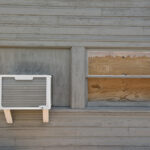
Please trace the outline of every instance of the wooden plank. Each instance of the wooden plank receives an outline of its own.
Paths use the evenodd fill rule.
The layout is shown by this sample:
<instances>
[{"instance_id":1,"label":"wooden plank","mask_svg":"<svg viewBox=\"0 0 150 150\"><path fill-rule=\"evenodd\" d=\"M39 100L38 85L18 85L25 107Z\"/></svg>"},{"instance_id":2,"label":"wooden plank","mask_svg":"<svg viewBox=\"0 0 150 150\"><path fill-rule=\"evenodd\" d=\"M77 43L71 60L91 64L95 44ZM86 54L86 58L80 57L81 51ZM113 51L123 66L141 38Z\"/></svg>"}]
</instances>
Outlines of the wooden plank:
<instances>
[{"instance_id":1,"label":"wooden plank","mask_svg":"<svg viewBox=\"0 0 150 150\"><path fill-rule=\"evenodd\" d=\"M150 148L149 146L139 146L141 147L133 146L92 146L88 145L90 146L56 146L44 147L44 150L50 150L48 149L55 150L73 150L77 149L84 150L92 150L90 149L95 150L100 150L98 149L107 150L121 150L119 149L128 150L136 150L134 149L139 150L149 150ZM41 148L39 147L31 147L33 148L29 147L16 147L15 146L16 150L32 150L36 149L39 150L43 150L42 146ZM6 150L10 150L8 149L3 149ZM2 149L4 148L3 146Z\"/></svg>"},{"instance_id":2,"label":"wooden plank","mask_svg":"<svg viewBox=\"0 0 150 150\"><path fill-rule=\"evenodd\" d=\"M149 118L143 117L132 117L128 116L124 117L120 116L115 117L113 116L108 116L104 117L100 116L94 117L94 115L89 117L85 116L87 115L81 117L80 115L77 115L77 117L68 118L68 119L64 117L63 118L59 117L55 119L53 116L51 122L53 124L55 124L55 126L62 126L69 127L67 126L78 127L95 127L93 128L102 127L111 127L116 128L125 127L123 128L135 127L140 128L138 127L148 128L148 130L150 126L149 123ZM21 121L17 120L18 125L23 125L23 122L26 122L22 120L22 124ZM38 124L37 122L36 124ZM30 124L31 126L31 123Z\"/></svg>"},{"instance_id":3,"label":"wooden plank","mask_svg":"<svg viewBox=\"0 0 150 150\"><path fill-rule=\"evenodd\" d=\"M71 52L72 57L71 55L72 60L71 65L71 75L72 73L71 82L71 107L74 108L85 108L85 48L83 47L72 47Z\"/></svg>"},{"instance_id":4,"label":"wooden plank","mask_svg":"<svg viewBox=\"0 0 150 150\"><path fill-rule=\"evenodd\" d=\"M27 139L21 138L16 138L16 146L57 146L59 142L59 146L68 146L66 145L83 146L87 145L96 146L101 145L112 146L112 145L115 146L150 146L149 139L150 141L150 137L142 137L144 138L138 137L77 137L79 138L75 137L71 138L72 137L60 137L54 138L56 137L50 138L46 138L48 137L43 138L39 137L40 138L25 138Z\"/></svg>"},{"instance_id":5,"label":"wooden plank","mask_svg":"<svg viewBox=\"0 0 150 150\"><path fill-rule=\"evenodd\" d=\"M142 137L140 138L146 137L150 137L150 129L148 128L126 128L116 127L110 128L106 127L102 128L98 127L29 127L23 128L25 127L20 127L18 128L16 127L11 129L7 128L1 128L0 131L0 137L3 138L8 138L6 137L13 138L20 138L25 137L23 138L35 137L39 138L39 137L43 138L45 137L49 138L54 137L92 137Z\"/></svg>"},{"instance_id":6,"label":"wooden plank","mask_svg":"<svg viewBox=\"0 0 150 150\"><path fill-rule=\"evenodd\" d=\"M127 101L127 102L131 101L135 102L144 101L150 101L150 93L149 95L150 87L150 79L123 79L101 78L89 78L88 81L88 97L89 101L99 101L104 100L112 102L115 101L123 101L123 102Z\"/></svg>"},{"instance_id":7,"label":"wooden plank","mask_svg":"<svg viewBox=\"0 0 150 150\"><path fill-rule=\"evenodd\" d=\"M73 16L107 16L111 17L109 16L132 16L130 17L137 16L149 16L149 8L83 8L79 7L65 8L56 7L50 8L43 8L39 7L35 8L25 7L19 7L15 6L13 7L1 6L0 9L0 14L11 15L38 15L42 16L44 15L55 16L53 15Z\"/></svg>"},{"instance_id":8,"label":"wooden plank","mask_svg":"<svg viewBox=\"0 0 150 150\"><path fill-rule=\"evenodd\" d=\"M20 138L25 137L23 138L35 137L39 138L40 136L41 138L48 137L46 138L55 137L90 137L103 137L103 136L107 137L130 136L138 136L143 137L144 133L149 130L140 129L134 130L133 128L133 132L138 132L136 133L128 132L128 128L96 128L90 127L92 128L76 127L71 128L69 127L53 127L55 128L47 127L43 128L43 127L38 128L36 127L28 128L22 129L24 128L18 128L10 129L8 128L0 129L1 132L0 135L1 138L9 137L10 138ZM145 137L150 136L150 133L148 132L144 135L147 136ZM141 133L143 130L143 134Z\"/></svg>"},{"instance_id":9,"label":"wooden plank","mask_svg":"<svg viewBox=\"0 0 150 150\"><path fill-rule=\"evenodd\" d=\"M78 0L76 1L70 0L72 1L64 0L62 1L58 0L54 1L54 0L49 1L43 0L33 0L29 1L21 0L22 1L17 0L13 0L9 2L5 1L6 0L1 0L0 3L0 5L6 5L25 6L41 6L55 7L59 6L64 7L150 7L150 2L147 0L142 0L144 1L138 0L128 0L124 1L116 0L111 1L107 0L106 1L100 0L101 1L96 0L90 1L82 1Z\"/></svg>"},{"instance_id":10,"label":"wooden plank","mask_svg":"<svg viewBox=\"0 0 150 150\"><path fill-rule=\"evenodd\" d=\"M5 109L4 112L5 117L8 124L12 124L13 122L11 111L12 110Z\"/></svg>"},{"instance_id":11,"label":"wooden plank","mask_svg":"<svg viewBox=\"0 0 150 150\"><path fill-rule=\"evenodd\" d=\"M36 48L40 47L47 48L51 47L62 48L69 48L73 46L78 46L91 48L95 47L116 48L116 47L123 48L127 47L130 48L148 48L150 47L150 43L148 42L116 42L108 41L110 42L94 42L80 41L82 42L76 41L40 41L32 40L34 41L28 40L20 40L22 41L16 40L11 40L13 41L7 40L0 40L0 47L6 48L9 47L19 47Z\"/></svg>"},{"instance_id":12,"label":"wooden plank","mask_svg":"<svg viewBox=\"0 0 150 150\"><path fill-rule=\"evenodd\" d=\"M148 146L139 146L141 147L133 146L50 146L48 147L44 147L44 150L50 150L48 149L55 150L74 150L78 149L83 150L100 150L98 149L107 150L121 150L119 149L128 150L149 150L150 147ZM15 147L17 146L13 147L6 146L4 147L5 146L0 146L1 149L6 150L14 149L17 150L36 150L34 149L39 150L43 150L43 147L39 147L35 146L34 147L30 146L23 147L19 146Z\"/></svg>"},{"instance_id":13,"label":"wooden plank","mask_svg":"<svg viewBox=\"0 0 150 150\"><path fill-rule=\"evenodd\" d=\"M148 17L104 17L96 16L98 17L91 16L93 17L88 16L84 17L76 16L59 16L58 23L60 25L67 25L68 27L68 25L72 26L70 25L77 26L100 26L105 25L103 26L107 25L112 26L116 25L121 26L149 26L150 22L150 18ZM5 20L7 19L6 17ZM45 21L47 22L46 19Z\"/></svg>"},{"instance_id":14,"label":"wooden plank","mask_svg":"<svg viewBox=\"0 0 150 150\"><path fill-rule=\"evenodd\" d=\"M49 110L47 109L43 109L42 111L43 119L43 123L48 123L49 121Z\"/></svg>"},{"instance_id":15,"label":"wooden plank","mask_svg":"<svg viewBox=\"0 0 150 150\"><path fill-rule=\"evenodd\" d=\"M16 25L10 26L2 26L1 24L0 28L0 32L4 34L8 33L13 34L57 34L64 34L73 35L71 34L80 35L86 35L84 34L91 35L129 35L127 36L131 35L136 36L134 35L140 36L145 35L150 35L150 27L134 27L112 26L111 27L107 26L91 27L75 27L77 28L71 27L50 27L52 28L46 27L40 27L40 29L39 31L39 27L15 26Z\"/></svg>"},{"instance_id":16,"label":"wooden plank","mask_svg":"<svg viewBox=\"0 0 150 150\"><path fill-rule=\"evenodd\" d=\"M150 77L150 75L87 75L87 78L121 78L126 79L127 78L132 79L133 77L133 79L137 78L142 79L149 79Z\"/></svg>"},{"instance_id":17,"label":"wooden plank","mask_svg":"<svg viewBox=\"0 0 150 150\"><path fill-rule=\"evenodd\" d=\"M93 51L89 51L88 54L88 71L89 75L149 75L150 73L149 69L150 65L150 52L148 51L144 51L142 52L138 51L134 51L134 52L129 50L125 51L117 51L119 50L113 51L100 51L97 50ZM120 76L120 78L127 77L131 78L129 77L131 76Z\"/></svg>"},{"instance_id":18,"label":"wooden plank","mask_svg":"<svg viewBox=\"0 0 150 150\"><path fill-rule=\"evenodd\" d=\"M36 149L36 150L43 150L43 147L40 147L40 146L37 147L37 146L35 146L33 147L33 146L28 147L28 146L22 147L20 146L20 147L16 147L16 146L14 147L15 150L35 150ZM56 148L52 146L52 147L50 147L50 149L52 149L52 150ZM10 148L6 149L6 150L10 150ZM45 150L49 148L44 148ZM57 150L57 147L56 147ZM11 147L11 148L13 148ZM7 147L6 147L7 148ZM4 150L5 150L5 149Z\"/></svg>"},{"instance_id":19,"label":"wooden plank","mask_svg":"<svg viewBox=\"0 0 150 150\"><path fill-rule=\"evenodd\" d=\"M150 25L150 18L149 16L145 17L105 17L96 16L98 17L90 16L92 17L88 16L83 17L79 16L42 16L42 18L39 16L35 16L25 15L27 16L21 15L18 16L14 15L0 15L0 24L18 25L35 26L57 26L89 26L93 27L98 26L106 26L104 25L111 26L115 26L113 25L122 26L145 26L149 27Z\"/></svg>"},{"instance_id":20,"label":"wooden plank","mask_svg":"<svg viewBox=\"0 0 150 150\"><path fill-rule=\"evenodd\" d=\"M135 107L142 107L149 108L150 106L150 102L148 101L138 101L140 102L136 101L116 101L118 102L114 101L101 100L99 101L89 101L88 103L88 107L130 107L128 108Z\"/></svg>"},{"instance_id":21,"label":"wooden plank","mask_svg":"<svg viewBox=\"0 0 150 150\"><path fill-rule=\"evenodd\" d=\"M55 150L73 150L77 149L84 150L100 150L98 149L107 150L121 150L119 149L128 150L149 150L150 148L149 146L139 146L141 147L133 146L50 146L48 147L44 147L44 150L50 150L48 149ZM14 148L16 150L35 150L35 149L39 150L43 150L43 147L35 147L37 146L31 147L32 146L28 147L29 146L25 147L9 147L5 146L7 147L0 147L1 149L5 150L9 150Z\"/></svg>"},{"instance_id":22,"label":"wooden plank","mask_svg":"<svg viewBox=\"0 0 150 150\"><path fill-rule=\"evenodd\" d=\"M13 147L11 146L15 146L15 139L7 137L8 138L0 138L0 146L6 146L7 147L8 146Z\"/></svg>"},{"instance_id":23,"label":"wooden plank","mask_svg":"<svg viewBox=\"0 0 150 150\"><path fill-rule=\"evenodd\" d=\"M143 36L139 36L121 35L122 36L114 35L94 35L77 35L79 34L73 35L60 35L40 34L39 35L35 34L27 34L21 33L23 34L18 34L12 33L14 34L5 33L7 34L3 33L5 34L0 34L0 40L2 41L6 41L10 42L11 41L15 41L19 43L20 42L28 42L29 40L33 42L37 42L38 41L40 43L44 42L49 41L49 43L55 42L59 43L61 42L63 46L66 42L66 45L70 45L76 43L74 42L78 42L79 44L83 43L88 42L88 45L94 45L94 43L99 41L100 42L110 42L109 44L113 42L113 43L117 41L119 46L119 42L129 42L130 44L130 45L136 42L137 43L141 44L144 42L148 42L150 41L150 37L149 35L147 36L141 35ZM71 42L70 43L70 44L67 43Z\"/></svg>"}]
</instances>

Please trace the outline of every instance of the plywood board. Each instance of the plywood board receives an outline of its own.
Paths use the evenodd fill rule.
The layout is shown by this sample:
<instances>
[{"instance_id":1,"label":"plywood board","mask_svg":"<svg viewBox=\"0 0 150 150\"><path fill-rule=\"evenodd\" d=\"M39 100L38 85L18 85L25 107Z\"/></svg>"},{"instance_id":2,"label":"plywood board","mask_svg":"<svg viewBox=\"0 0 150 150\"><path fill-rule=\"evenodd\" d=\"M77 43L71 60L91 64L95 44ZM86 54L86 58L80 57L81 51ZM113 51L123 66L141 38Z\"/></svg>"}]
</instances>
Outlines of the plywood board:
<instances>
[{"instance_id":1,"label":"plywood board","mask_svg":"<svg viewBox=\"0 0 150 150\"><path fill-rule=\"evenodd\" d=\"M109 101L124 101L122 102L129 101L150 101L150 79L118 79L100 78L89 78L88 81L88 97L89 101L100 101L104 100Z\"/></svg>"},{"instance_id":2,"label":"plywood board","mask_svg":"<svg viewBox=\"0 0 150 150\"><path fill-rule=\"evenodd\" d=\"M129 75L150 75L150 52L146 52L128 51L113 51L115 52L110 51L104 52L106 51L89 51L88 54L88 71L89 75L120 75L124 74Z\"/></svg>"},{"instance_id":3,"label":"plywood board","mask_svg":"<svg viewBox=\"0 0 150 150\"><path fill-rule=\"evenodd\" d=\"M55 106L69 106L70 90L70 50L68 49L47 48L0 48L0 74L38 74L43 75L41 74L49 75L53 75L53 79L52 96L53 94L52 101L52 105Z\"/></svg>"}]
</instances>

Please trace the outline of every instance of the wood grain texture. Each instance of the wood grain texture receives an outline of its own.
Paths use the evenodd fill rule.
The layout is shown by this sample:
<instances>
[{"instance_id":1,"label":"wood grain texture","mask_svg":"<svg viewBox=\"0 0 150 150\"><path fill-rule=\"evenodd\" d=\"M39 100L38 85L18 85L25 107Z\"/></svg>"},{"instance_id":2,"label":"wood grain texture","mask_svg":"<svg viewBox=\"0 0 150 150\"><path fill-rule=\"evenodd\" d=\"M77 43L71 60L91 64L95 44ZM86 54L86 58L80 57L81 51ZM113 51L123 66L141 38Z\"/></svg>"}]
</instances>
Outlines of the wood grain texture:
<instances>
[{"instance_id":1,"label":"wood grain texture","mask_svg":"<svg viewBox=\"0 0 150 150\"><path fill-rule=\"evenodd\" d=\"M150 75L150 53L149 51L145 52L134 51L127 50L129 51L89 51L88 54L88 74L91 75Z\"/></svg>"},{"instance_id":2,"label":"wood grain texture","mask_svg":"<svg viewBox=\"0 0 150 150\"><path fill-rule=\"evenodd\" d=\"M127 27L119 26L121 27L114 26L108 27L110 26L101 26L92 28L90 27L75 27L77 28L71 27L50 27L52 28L46 27L40 27L40 29L39 31L39 27L23 26L5 26L1 25L0 28L0 33L15 34L51 34L57 35L58 34L62 34L73 35L71 34L80 35L114 35L118 35L139 36L146 35L144 36L150 35L150 27ZM129 32L126 32L127 31Z\"/></svg>"},{"instance_id":3,"label":"wood grain texture","mask_svg":"<svg viewBox=\"0 0 150 150\"><path fill-rule=\"evenodd\" d=\"M29 1L21 0L13 0L9 1L1 0L0 3L1 5L14 6L40 6L47 7L45 6L52 7L84 7L128 7L126 8L131 7L150 7L150 4L149 0L145 0L141 1L142 0L128 0L124 1L116 0L111 1L107 0L93 0L92 2L89 0L85 0L81 1L79 0L74 1L72 0L62 0L64 1L56 0L47 1L45 0L33 0Z\"/></svg>"},{"instance_id":4,"label":"wood grain texture","mask_svg":"<svg viewBox=\"0 0 150 150\"><path fill-rule=\"evenodd\" d=\"M29 137L29 138L24 139L18 138L20 139L16 138L16 146L55 146L59 144L61 146L68 146L66 145L80 146L89 145L94 146L101 145L112 146L110 145L117 146L135 146L135 145L139 146L141 145L146 146L150 146L149 139L150 141L150 137L142 137L142 140L141 137L106 137L81 137L75 138L77 137L72 138L68 137L57 137L57 141L55 137L51 138L39 138L33 139Z\"/></svg>"},{"instance_id":5,"label":"wood grain texture","mask_svg":"<svg viewBox=\"0 0 150 150\"><path fill-rule=\"evenodd\" d=\"M128 42L127 46L134 43L131 42L145 42L149 43L150 39L149 37L150 33L149 28L150 21L149 16L150 18L149 10L150 4L148 0L140 1L142 0L131 0L133 1L126 0L125 2L118 0L109 1L99 0L101 1L95 0L91 3L89 0L79 1L80 0L75 1L71 0L72 1L65 0L61 1L59 0L55 1L53 0L49 1L43 0L34 1L27 2L23 0L22 1L14 0L10 2L0 0L0 41L1 39L0 46L6 46L9 41L11 46L23 42L25 46L28 46L31 41L35 41L33 45L39 45L39 41L42 41L42 45L47 45L43 41L48 41L49 46L54 46L60 44L61 46L65 45L66 46L71 45L79 46L83 41L89 42L84 44L84 46L93 45L97 45L92 42L108 41L107 45L108 47L110 42L117 42L120 47L122 42ZM68 44L66 41L77 42ZM142 43L136 43L136 46L142 45ZM1 40L7 40L6 43ZM58 41L56 45L54 41ZM99 44L100 47L104 45ZM50 40L53 43L49 43ZM109 37L114 36L116 37Z\"/></svg>"},{"instance_id":6,"label":"wood grain texture","mask_svg":"<svg viewBox=\"0 0 150 150\"><path fill-rule=\"evenodd\" d=\"M10 6L12 7L6 6L1 6L0 9L0 14L11 15L31 15L48 16L58 16L56 15L71 16L73 15L78 16L106 16L104 17L111 16L115 16L113 17L120 16L126 17L129 16L149 16L149 8L143 8L139 7L135 8L121 8L123 7L117 8L112 7L110 8L93 8L71 7L73 8L54 7L50 8L46 7L24 7Z\"/></svg>"},{"instance_id":7,"label":"wood grain texture","mask_svg":"<svg viewBox=\"0 0 150 150\"><path fill-rule=\"evenodd\" d=\"M107 148L108 150L113 147L113 149L126 148L146 148L150 147L149 142L150 135L149 131L150 123L149 125L150 117L149 113L130 113L132 112L124 113L120 113L104 112L102 113L99 111L96 112L88 110L84 111L73 111L69 110L69 113L63 109L59 111L57 110L52 110L50 114L50 122L44 125L40 119L41 117L41 111L13 111L13 113L15 124L11 125L6 124L5 120L1 111L0 114L1 119L0 128L0 148L7 149L13 148L17 149L33 149L38 147L38 149L43 148L50 148L58 150L61 148L64 149L68 147L68 149L74 147L80 147L84 150L85 148L89 149L93 147L94 149L99 148Z\"/></svg>"},{"instance_id":8,"label":"wood grain texture","mask_svg":"<svg viewBox=\"0 0 150 150\"><path fill-rule=\"evenodd\" d=\"M101 79L95 78L91 78L89 79L88 80L88 97L89 101L103 100L110 101L146 101L150 101L150 79L110 79L103 78Z\"/></svg>"},{"instance_id":9,"label":"wood grain texture","mask_svg":"<svg viewBox=\"0 0 150 150\"><path fill-rule=\"evenodd\" d=\"M48 123L49 121L49 110L47 109L43 109L42 112L43 119L43 123Z\"/></svg>"},{"instance_id":10,"label":"wood grain texture","mask_svg":"<svg viewBox=\"0 0 150 150\"><path fill-rule=\"evenodd\" d=\"M41 47L46 48L52 47L61 48L69 48L73 46L78 46L90 48L96 47L115 48L117 47L122 48L128 47L133 48L146 48L146 49L150 47L150 43L146 41L147 42L127 42L108 42L109 41L101 42L97 42L79 41L81 42L75 41L64 41L66 40L60 41L39 41L35 40L31 41L28 40L24 41L26 40L21 41L17 40L13 40L11 41L7 39L8 40L3 40L5 39L1 40L0 39L0 43L1 47L19 47L37 48Z\"/></svg>"},{"instance_id":11,"label":"wood grain texture","mask_svg":"<svg viewBox=\"0 0 150 150\"><path fill-rule=\"evenodd\" d=\"M15 147L11 146L12 147L7 146L9 147L2 147L4 146L0 147L1 149L6 150L36 150L34 149L39 150L50 150L48 149L55 150L79 150L77 149L84 150L100 150L98 149L107 150L121 150L119 149L128 150L149 150L149 147L147 146L143 146L139 147L135 146L55 146L41 147L33 146L35 147L27 146L23 147L19 146Z\"/></svg>"},{"instance_id":12,"label":"wood grain texture","mask_svg":"<svg viewBox=\"0 0 150 150\"><path fill-rule=\"evenodd\" d=\"M91 27L98 26L106 26L104 25L111 26L136 26L150 26L150 18L149 16L145 17L141 16L142 17L132 17L134 16L128 17L115 17L109 16L111 17L106 17L96 16L98 17L90 16L85 17L81 16L41 16L34 16L34 17L30 15L20 15L16 17L15 15L0 15L0 24L13 25L18 25L34 26L32 27L37 26L69 26L91 26Z\"/></svg>"},{"instance_id":13,"label":"wood grain texture","mask_svg":"<svg viewBox=\"0 0 150 150\"><path fill-rule=\"evenodd\" d=\"M150 73L149 69L150 67L150 62L149 51L142 52L140 51L134 51L134 52L129 50L125 51L98 51L94 51L90 50L92 51L88 51L88 74L91 75L149 75ZM88 97L89 101L95 101L99 100L103 101L107 100L108 101L124 101L122 102L129 101L149 101L150 99L149 91L150 89L149 83L150 81L149 79L108 79L104 78L100 79L96 78L90 78L92 79L88 79Z\"/></svg>"},{"instance_id":14,"label":"wood grain texture","mask_svg":"<svg viewBox=\"0 0 150 150\"><path fill-rule=\"evenodd\" d=\"M47 49L40 48L36 49L32 48L0 48L0 73L3 74L48 74L53 75L53 88L52 95L53 93L52 104L54 106L69 106L70 96L70 67L70 50L68 49L47 48Z\"/></svg>"},{"instance_id":15,"label":"wood grain texture","mask_svg":"<svg viewBox=\"0 0 150 150\"><path fill-rule=\"evenodd\" d=\"M94 128L92 127L98 128L96 127L103 128L150 128L150 113L149 109L143 108L141 109L143 110L133 108L128 108L128 110L124 110L122 107L119 111L117 108L98 109L94 109L90 110L89 109L85 110L78 109L76 110L72 109L69 110L62 108L62 110L56 110L54 109L50 111L50 119L49 123L44 125L42 122L42 118L41 111L12 111L12 113L14 120L15 124L13 125L8 125L5 120L5 118L3 112L0 113L1 120L0 124L0 128L2 129L7 128L5 129L10 129L12 130L16 128L20 128L20 127L24 129L27 128L43 128L41 129L48 128L57 128L62 127L66 128L71 127L69 128L77 127L81 128L79 127L87 128L85 127Z\"/></svg>"},{"instance_id":16,"label":"wood grain texture","mask_svg":"<svg viewBox=\"0 0 150 150\"><path fill-rule=\"evenodd\" d=\"M13 68L19 63L26 60L32 63L33 61L42 63L43 60L49 63L49 67L45 66L49 70L55 73L56 77L53 82L58 88L54 87L57 93L54 92L53 106L69 106L70 94L66 91L70 91L69 80L70 79L69 70L71 62L69 49L73 46L90 47L131 48L132 52L138 48L149 50L150 44L150 13L149 9L150 5L150 0L74 0L32 0L28 1L24 0L0 0L0 47L14 47L14 49L9 50L9 54L4 53L5 48L0 53L0 67L1 73L10 73L14 72L9 68ZM136 108L128 107L128 111L124 112L123 108L117 111L118 107L112 110L109 106L109 110L106 112L105 108L102 110L93 110L97 108L90 109L70 110L64 109L60 111L56 110L51 110L49 118L50 120L48 124L42 124L42 118L41 111L13 111L14 124L10 125L6 124L5 118L2 112L0 112L0 149L5 150L66 150L115 150L150 150L150 135L149 131L150 127L150 117L149 108L143 107L143 112ZM36 51L36 56L31 57L30 52L26 55L27 48L22 49L21 47L36 48L41 49ZM61 51L55 49L63 47L66 49ZM76 90L80 92L79 98L82 97L79 89ZM78 100L76 106L81 105ZM53 50L49 47L57 47ZM11 63L5 63L7 59ZM28 71L30 71L30 65L28 65ZM45 68L42 72L48 72ZM61 75L61 80L57 75ZM81 77L79 72L76 73ZM83 91L82 86L79 88ZM63 82L65 84L59 84ZM15 64L13 63L15 59Z\"/></svg>"},{"instance_id":17,"label":"wood grain texture","mask_svg":"<svg viewBox=\"0 0 150 150\"><path fill-rule=\"evenodd\" d=\"M6 121L8 124L12 124L13 122L11 111L12 110L6 109L8 110L4 110L4 116L5 114Z\"/></svg>"},{"instance_id":18,"label":"wood grain texture","mask_svg":"<svg viewBox=\"0 0 150 150\"><path fill-rule=\"evenodd\" d=\"M36 127L32 128L32 127L25 128L25 129L21 127L18 127L14 129L0 129L1 132L0 133L1 138L7 138L8 136L11 138L15 138L15 137L19 138L20 137L21 139L23 134L24 138L35 137L40 138L49 137L49 138L56 137L54 138L60 137L60 138L65 136L66 137L91 137L114 137L133 137L137 136L142 137L149 137L150 133L149 128L120 128L122 127L118 128L102 128L98 127L94 128L90 127L83 128L85 127L43 127L45 128L40 127ZM9 131L7 135L5 134L7 131L7 130Z\"/></svg>"},{"instance_id":19,"label":"wood grain texture","mask_svg":"<svg viewBox=\"0 0 150 150\"><path fill-rule=\"evenodd\" d=\"M71 79L71 107L74 108L85 108L85 65L86 61L85 56L85 48L83 47L72 47L71 52L72 56L71 54L71 62L72 60L71 65L72 63L71 68L71 76L72 74Z\"/></svg>"}]
</instances>

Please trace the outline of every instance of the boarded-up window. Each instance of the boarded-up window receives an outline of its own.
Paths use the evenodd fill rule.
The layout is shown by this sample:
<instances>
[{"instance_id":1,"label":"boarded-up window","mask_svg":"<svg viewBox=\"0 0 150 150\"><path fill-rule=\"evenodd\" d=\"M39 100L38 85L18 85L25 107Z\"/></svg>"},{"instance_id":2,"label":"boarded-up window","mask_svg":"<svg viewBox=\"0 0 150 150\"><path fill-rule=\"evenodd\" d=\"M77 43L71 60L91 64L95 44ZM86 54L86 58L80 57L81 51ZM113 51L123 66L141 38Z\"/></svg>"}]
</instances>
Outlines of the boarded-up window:
<instances>
[{"instance_id":1,"label":"boarded-up window","mask_svg":"<svg viewBox=\"0 0 150 150\"><path fill-rule=\"evenodd\" d=\"M0 48L0 74L31 74L35 75L36 74L53 75L52 97L52 105L56 107L68 107L70 104L70 54L70 50L68 49L48 48Z\"/></svg>"},{"instance_id":2,"label":"boarded-up window","mask_svg":"<svg viewBox=\"0 0 150 150\"><path fill-rule=\"evenodd\" d=\"M121 102L130 101L150 101L150 79L148 78L115 78L100 78L97 76L102 75L140 75L138 76L145 75L150 75L150 52L146 51L95 51L91 50L93 51L88 51L88 100L91 101L123 101Z\"/></svg>"}]
</instances>

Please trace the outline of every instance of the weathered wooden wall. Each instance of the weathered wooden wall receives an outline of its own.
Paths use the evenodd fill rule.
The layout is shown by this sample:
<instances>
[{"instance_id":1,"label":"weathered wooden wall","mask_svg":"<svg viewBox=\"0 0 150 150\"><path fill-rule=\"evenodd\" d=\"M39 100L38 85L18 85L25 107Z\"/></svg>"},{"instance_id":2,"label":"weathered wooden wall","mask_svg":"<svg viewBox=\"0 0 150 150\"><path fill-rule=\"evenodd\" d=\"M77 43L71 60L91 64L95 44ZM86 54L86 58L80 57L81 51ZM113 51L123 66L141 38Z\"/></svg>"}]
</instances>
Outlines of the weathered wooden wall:
<instances>
[{"instance_id":1,"label":"weathered wooden wall","mask_svg":"<svg viewBox=\"0 0 150 150\"><path fill-rule=\"evenodd\" d=\"M55 106L69 106L70 100L70 50L68 49L48 48L42 49L44 48L0 48L0 74L44 74L53 75L53 93L52 91L53 100L52 105Z\"/></svg>"},{"instance_id":2,"label":"weathered wooden wall","mask_svg":"<svg viewBox=\"0 0 150 150\"><path fill-rule=\"evenodd\" d=\"M98 149L107 150L149 150L150 146L150 113L146 110L142 112L139 110L125 111L122 109L109 109L108 113L106 108L104 112L104 110L71 110L67 109L57 110L56 109L51 111L50 116L50 123L46 124L42 124L42 116L40 111L14 111L13 115L15 123L12 125L7 125L4 116L2 112L0 115L1 120L0 123L0 150L33 150L35 149L40 150L79 150L100 150Z\"/></svg>"},{"instance_id":3,"label":"weathered wooden wall","mask_svg":"<svg viewBox=\"0 0 150 150\"><path fill-rule=\"evenodd\" d=\"M137 50L149 50L150 44L150 0L29 0L0 0L0 73L12 73L11 65L18 66L14 63L21 63L28 55L31 62L39 60L46 63L51 70L51 61L49 58L56 60L53 66L57 65L57 59L59 64L58 70L53 70L55 73L61 70L64 78L62 82L65 81L65 89L61 86L57 87L61 93L66 89L66 95L60 95L55 93L54 97L58 100L53 103L62 106L71 106L71 108L85 108L82 110L77 110L65 108L61 110L53 109L50 113L50 121L47 125L42 123L41 111L13 111L14 125L8 125L6 124L3 112L0 112L0 150L53 150L92 150L146 150L150 150L150 113L149 108L136 108L130 107L124 111L122 107L118 112L118 107L110 108L97 108L93 107L89 110L85 105L85 89L83 89L85 81L84 79L85 63L79 66L79 62L84 62L83 58L84 54L84 46L88 49L95 48L112 49L129 49L132 51ZM67 77L64 76L65 70L70 68L75 74L67 73ZM72 51L71 56L78 56L78 59L71 59L69 49ZM29 55L36 51L36 55L33 60ZM76 54L74 50L81 51L80 55ZM54 84L59 85L59 78ZM72 46L80 46L77 48L72 48ZM79 84L76 87L71 84ZM73 68L73 63L77 64ZM43 72L47 73L46 68ZM78 66L81 72L78 72ZM80 84L82 89L78 88ZM9 60L11 63L6 62ZM68 84L69 80L71 85Z\"/></svg>"},{"instance_id":4,"label":"weathered wooden wall","mask_svg":"<svg viewBox=\"0 0 150 150\"><path fill-rule=\"evenodd\" d=\"M86 46L90 45L95 46L100 45L104 46L117 45L113 42L120 42L120 46L124 45L129 46L133 45L136 46L145 46L149 43L150 37L150 11L149 13L150 1L148 0L127 0L123 1L119 0L96 0L92 1L88 0L48 0L32 0L28 1L22 0L0 0L0 45L17 45L21 45L25 44L29 46L30 45L41 45L41 46L54 44L52 45L79 45L83 44ZM91 42L97 42L92 44Z\"/></svg>"}]
</instances>

